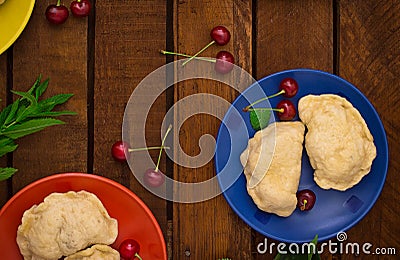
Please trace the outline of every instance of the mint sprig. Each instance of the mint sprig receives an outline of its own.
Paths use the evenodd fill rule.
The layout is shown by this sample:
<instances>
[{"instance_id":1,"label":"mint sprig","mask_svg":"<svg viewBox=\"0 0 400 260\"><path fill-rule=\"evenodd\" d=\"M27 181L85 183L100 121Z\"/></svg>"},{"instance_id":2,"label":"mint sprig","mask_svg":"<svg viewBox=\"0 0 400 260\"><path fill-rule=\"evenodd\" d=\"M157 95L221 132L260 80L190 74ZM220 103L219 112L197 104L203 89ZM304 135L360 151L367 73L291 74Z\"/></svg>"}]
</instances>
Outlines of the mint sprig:
<instances>
[{"instance_id":1,"label":"mint sprig","mask_svg":"<svg viewBox=\"0 0 400 260\"><path fill-rule=\"evenodd\" d=\"M59 94L39 101L41 95L48 89L49 79L41 81L41 74L36 80L32 87L27 92L15 91L13 89L12 93L19 96L14 102L3 109L0 114L0 157L15 150L18 146L15 142L15 140L24 136L32 134L51 126L64 124L66 122L53 118L55 117L65 115L76 115L76 113L72 111L52 111L56 105L60 105L68 101L74 94ZM10 167L5 168L0 168L0 181L10 178L17 170L17 169Z\"/></svg>"},{"instance_id":2,"label":"mint sprig","mask_svg":"<svg viewBox=\"0 0 400 260\"><path fill-rule=\"evenodd\" d=\"M250 110L249 115L252 128L256 131L263 129L268 126L270 119L271 114L271 110L269 110L260 108L258 109L254 109Z\"/></svg>"}]
</instances>

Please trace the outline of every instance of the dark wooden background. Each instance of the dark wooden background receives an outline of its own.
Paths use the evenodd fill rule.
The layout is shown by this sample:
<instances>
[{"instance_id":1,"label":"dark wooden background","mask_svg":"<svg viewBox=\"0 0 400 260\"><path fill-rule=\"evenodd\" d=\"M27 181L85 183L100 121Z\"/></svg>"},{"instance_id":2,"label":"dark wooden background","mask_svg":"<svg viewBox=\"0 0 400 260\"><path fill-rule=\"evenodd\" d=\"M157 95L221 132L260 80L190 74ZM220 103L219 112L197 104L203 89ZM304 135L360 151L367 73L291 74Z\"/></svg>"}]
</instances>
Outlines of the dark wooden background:
<instances>
[{"instance_id":1,"label":"dark wooden background","mask_svg":"<svg viewBox=\"0 0 400 260\"><path fill-rule=\"evenodd\" d=\"M381 196L366 217L348 232L349 242L370 242L376 247L395 247L398 256L368 256L369 259L398 259L400 248L399 198L400 168L400 93L400 1L350 0L279 0L261 1L229 0L215 1L161 0L145 1L121 0L115 1L91 0L94 7L89 18L79 19L71 16L62 26L49 25L44 15L47 5L56 1L37 1L31 19L23 33L13 46L0 56L0 94L2 108L13 100L8 90L27 90L40 73L51 78L47 96L58 93L74 93L75 95L63 108L79 112L77 116L63 118L68 124L50 128L18 141L19 147L12 155L1 158L0 164L15 166L19 171L11 180L0 182L0 206L4 204L12 195L26 185L42 177L61 172L87 172L106 176L127 186L146 202L159 222L164 234L170 259L215 259L225 257L235 259L273 259L272 255L257 254L256 245L265 238L244 223L230 208L222 196L198 204L172 204L156 197L141 187L133 177L127 165L115 162L110 154L111 145L121 138L121 125L125 106L136 85L149 73L175 58L159 55L160 48L193 54L210 40L209 32L215 25L224 25L231 31L232 39L224 48L234 54L237 64L249 72L257 79L278 71L294 68L311 68L334 73L353 83L365 94L375 107L383 122L389 143L390 161L386 182ZM196 93L214 93L232 102L238 92L201 80L176 85L159 97L152 108L146 131L148 146L160 144L160 123L168 108L183 97ZM197 141L200 136L206 133L216 136L220 122L212 117L199 115L189 119L180 130L179 141L184 150L193 156L199 152ZM161 169L178 180L189 181L211 178L215 174L213 162L194 170L175 165L163 157ZM323 259L365 259L367 256L323 254ZM218 48L214 45L203 54L212 57ZM63 1L68 7L69 1Z\"/></svg>"}]
</instances>

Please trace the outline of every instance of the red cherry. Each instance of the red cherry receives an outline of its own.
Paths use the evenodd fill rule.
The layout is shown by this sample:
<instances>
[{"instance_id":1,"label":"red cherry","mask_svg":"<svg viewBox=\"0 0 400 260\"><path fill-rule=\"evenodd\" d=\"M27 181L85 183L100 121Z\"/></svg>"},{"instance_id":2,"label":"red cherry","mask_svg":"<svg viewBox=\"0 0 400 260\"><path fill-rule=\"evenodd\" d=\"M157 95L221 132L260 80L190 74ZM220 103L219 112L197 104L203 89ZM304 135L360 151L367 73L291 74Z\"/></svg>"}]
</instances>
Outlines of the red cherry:
<instances>
[{"instance_id":1,"label":"red cherry","mask_svg":"<svg viewBox=\"0 0 400 260\"><path fill-rule=\"evenodd\" d=\"M222 26L215 26L211 31L210 35L213 40L199 51L188 59L182 63L182 67L183 66L195 58L201 53L209 47L215 43L222 46L222 45L226 45L229 41L231 36L229 31L226 27Z\"/></svg>"},{"instance_id":2,"label":"red cherry","mask_svg":"<svg viewBox=\"0 0 400 260\"><path fill-rule=\"evenodd\" d=\"M292 78L286 78L282 80L279 86L279 89L284 91L283 95L288 98L292 97L296 95L298 91L298 85L296 81Z\"/></svg>"},{"instance_id":3,"label":"red cherry","mask_svg":"<svg viewBox=\"0 0 400 260\"><path fill-rule=\"evenodd\" d=\"M50 23L56 24L60 24L64 23L67 19L69 15L69 12L67 8L63 5L61 5L60 0L58 0L57 3L58 4L52 4L48 6L45 12L45 15L47 19Z\"/></svg>"},{"instance_id":4,"label":"red cherry","mask_svg":"<svg viewBox=\"0 0 400 260\"><path fill-rule=\"evenodd\" d=\"M114 159L120 162L122 162L126 161L127 157L126 156L128 153L128 149L129 145L126 143L122 141L118 141L114 143L111 149L111 152Z\"/></svg>"},{"instance_id":5,"label":"red cherry","mask_svg":"<svg viewBox=\"0 0 400 260\"><path fill-rule=\"evenodd\" d=\"M311 210L312 209L314 205L316 200L316 196L314 192L308 189L306 189L304 190L298 191L296 195L297 199L297 206L298 206L300 210L305 211Z\"/></svg>"},{"instance_id":6,"label":"red cherry","mask_svg":"<svg viewBox=\"0 0 400 260\"><path fill-rule=\"evenodd\" d=\"M91 5L89 1L87 0L76 0L71 2L70 7L72 14L77 17L85 17L89 15L91 9Z\"/></svg>"},{"instance_id":7,"label":"red cherry","mask_svg":"<svg viewBox=\"0 0 400 260\"><path fill-rule=\"evenodd\" d=\"M157 170L153 169L148 169L144 174L143 178L146 185L152 187L158 187L162 185L165 181L165 176L158 168Z\"/></svg>"},{"instance_id":8,"label":"red cherry","mask_svg":"<svg viewBox=\"0 0 400 260\"><path fill-rule=\"evenodd\" d=\"M141 260L142 259L139 255L140 247L139 243L136 240L132 239L126 239L120 244L119 249L120 257L123 259L128 260L132 260L136 258L136 257Z\"/></svg>"},{"instance_id":9,"label":"red cherry","mask_svg":"<svg viewBox=\"0 0 400 260\"><path fill-rule=\"evenodd\" d=\"M217 53L216 58L215 67L214 67L216 71L222 74L225 74L229 72L233 69L235 60L234 61L234 57L230 52L226 51L221 51Z\"/></svg>"},{"instance_id":10,"label":"red cherry","mask_svg":"<svg viewBox=\"0 0 400 260\"><path fill-rule=\"evenodd\" d=\"M296 110L294 104L289 100L281 100L277 105L277 109L283 109L283 112L278 112L278 116L280 120L287 121L292 120L296 115Z\"/></svg>"},{"instance_id":11,"label":"red cherry","mask_svg":"<svg viewBox=\"0 0 400 260\"><path fill-rule=\"evenodd\" d=\"M222 26L217 26L213 28L210 34L211 38L219 45L225 45L230 41L231 35L229 31L226 27Z\"/></svg>"}]
</instances>

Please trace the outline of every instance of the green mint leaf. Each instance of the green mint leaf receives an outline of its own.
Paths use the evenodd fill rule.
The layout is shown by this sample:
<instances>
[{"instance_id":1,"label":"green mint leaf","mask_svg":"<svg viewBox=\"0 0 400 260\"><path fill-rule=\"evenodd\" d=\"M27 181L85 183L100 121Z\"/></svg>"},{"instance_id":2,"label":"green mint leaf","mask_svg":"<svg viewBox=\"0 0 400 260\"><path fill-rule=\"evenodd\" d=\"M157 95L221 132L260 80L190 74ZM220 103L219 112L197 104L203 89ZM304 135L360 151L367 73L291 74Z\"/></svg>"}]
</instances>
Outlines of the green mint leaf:
<instances>
[{"instance_id":1,"label":"green mint leaf","mask_svg":"<svg viewBox=\"0 0 400 260\"><path fill-rule=\"evenodd\" d=\"M261 130L262 129L268 126L270 120L271 112L270 110L264 109L259 109L255 108L255 109L250 111L249 113L251 126L252 126L255 131Z\"/></svg>"},{"instance_id":2,"label":"green mint leaf","mask_svg":"<svg viewBox=\"0 0 400 260\"><path fill-rule=\"evenodd\" d=\"M64 103L74 95L72 94L60 94L56 95L46 99L39 102L38 105L40 109L40 111L47 112L51 111L56 105L59 105Z\"/></svg>"},{"instance_id":3,"label":"green mint leaf","mask_svg":"<svg viewBox=\"0 0 400 260\"><path fill-rule=\"evenodd\" d=\"M319 257L317 247L318 238L318 234L317 234L310 243L314 245L316 249L316 253L317 257ZM311 260L312 259L314 254L312 253L314 252L309 252L308 255L308 260Z\"/></svg>"},{"instance_id":4,"label":"green mint leaf","mask_svg":"<svg viewBox=\"0 0 400 260\"><path fill-rule=\"evenodd\" d=\"M18 99L11 105L11 109L8 115L5 120L4 124L7 125L12 122L13 122L14 118L15 115L19 107L19 104L20 100Z\"/></svg>"},{"instance_id":5,"label":"green mint leaf","mask_svg":"<svg viewBox=\"0 0 400 260\"><path fill-rule=\"evenodd\" d=\"M17 113L16 117L15 122L18 123L23 121L30 116L36 114L38 110L38 107L36 106L30 105L32 106L26 107L22 106L18 112Z\"/></svg>"},{"instance_id":6,"label":"green mint leaf","mask_svg":"<svg viewBox=\"0 0 400 260\"><path fill-rule=\"evenodd\" d=\"M12 152L16 149L18 145L16 145L12 139L5 137L1 137L0 140L0 157L7 153Z\"/></svg>"},{"instance_id":7,"label":"green mint leaf","mask_svg":"<svg viewBox=\"0 0 400 260\"><path fill-rule=\"evenodd\" d=\"M32 94L34 93L36 89L39 85L41 81L42 75L40 74L32 86L27 92L27 93Z\"/></svg>"},{"instance_id":8,"label":"green mint leaf","mask_svg":"<svg viewBox=\"0 0 400 260\"><path fill-rule=\"evenodd\" d=\"M12 105L11 104L9 105L3 109L0 115L0 126L3 127L5 123L5 121L9 114L11 110Z\"/></svg>"},{"instance_id":9,"label":"green mint leaf","mask_svg":"<svg viewBox=\"0 0 400 260\"><path fill-rule=\"evenodd\" d=\"M11 90L11 92L22 97L26 99L31 103L29 104L33 104L33 105L37 104L37 101L34 96L26 92L17 91Z\"/></svg>"},{"instance_id":10,"label":"green mint leaf","mask_svg":"<svg viewBox=\"0 0 400 260\"><path fill-rule=\"evenodd\" d=\"M39 119L32 119L28 121L17 124L14 125L2 130L0 134L1 135L8 137L12 139L17 139L24 136L40 131L49 126L64 124L64 122L63 121L51 118L43 118Z\"/></svg>"},{"instance_id":11,"label":"green mint leaf","mask_svg":"<svg viewBox=\"0 0 400 260\"><path fill-rule=\"evenodd\" d=\"M49 82L49 78L48 78L43 82L36 88L35 93L36 100L38 100L41 95L45 92L48 86Z\"/></svg>"},{"instance_id":12,"label":"green mint leaf","mask_svg":"<svg viewBox=\"0 0 400 260\"><path fill-rule=\"evenodd\" d=\"M6 168L0 168L0 181L5 180L11 177L17 170L18 169L8 167Z\"/></svg>"},{"instance_id":13,"label":"green mint leaf","mask_svg":"<svg viewBox=\"0 0 400 260\"><path fill-rule=\"evenodd\" d=\"M40 117L51 117L67 115L75 115L78 113L71 111L52 111L48 112L41 112L34 114L28 117L31 117L29 118Z\"/></svg>"}]
</instances>

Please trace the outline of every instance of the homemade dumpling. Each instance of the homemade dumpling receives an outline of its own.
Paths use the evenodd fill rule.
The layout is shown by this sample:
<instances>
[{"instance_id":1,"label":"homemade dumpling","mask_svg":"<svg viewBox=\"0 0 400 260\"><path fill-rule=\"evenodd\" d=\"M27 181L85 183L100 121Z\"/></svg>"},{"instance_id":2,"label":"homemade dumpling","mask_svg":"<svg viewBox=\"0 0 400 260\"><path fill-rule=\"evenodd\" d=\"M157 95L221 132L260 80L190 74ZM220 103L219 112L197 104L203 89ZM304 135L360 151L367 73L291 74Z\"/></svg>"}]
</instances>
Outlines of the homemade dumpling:
<instances>
[{"instance_id":1,"label":"homemade dumpling","mask_svg":"<svg viewBox=\"0 0 400 260\"><path fill-rule=\"evenodd\" d=\"M248 145L240 157L241 162L244 167L244 171L247 181L247 191L259 209L285 217L290 216L295 209L297 202L296 194L299 184L301 169L301 162L305 127L301 122L297 121L291 122L276 122L271 124L266 128L255 133L254 137L249 140Z\"/></svg>"},{"instance_id":2,"label":"homemade dumpling","mask_svg":"<svg viewBox=\"0 0 400 260\"><path fill-rule=\"evenodd\" d=\"M358 183L364 176L370 172L372 162L376 156L376 148L373 141L373 137L370 132L364 120L357 109L349 102L344 98L331 94L318 95L309 95L301 98L298 104L299 117L307 127L308 131L305 138L305 145L311 164L314 169L314 180L322 189L334 189L343 191L352 187Z\"/></svg>"},{"instance_id":3,"label":"homemade dumpling","mask_svg":"<svg viewBox=\"0 0 400 260\"><path fill-rule=\"evenodd\" d=\"M93 245L93 246L84 250L80 251L65 258L64 260L120 260L120 256L119 252L109 246L105 245L97 244L98 245Z\"/></svg>"},{"instance_id":4,"label":"homemade dumpling","mask_svg":"<svg viewBox=\"0 0 400 260\"><path fill-rule=\"evenodd\" d=\"M118 233L117 220L110 217L100 200L94 194L84 191L75 192L71 191L66 193L53 193L46 197L42 203L33 206L23 214L22 223L18 228L17 233L17 242L24 259L52 259L56 260L63 256L68 256L93 244L110 244L114 242Z\"/></svg>"}]
</instances>

